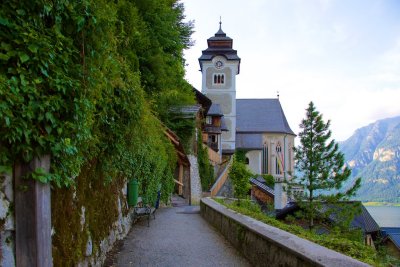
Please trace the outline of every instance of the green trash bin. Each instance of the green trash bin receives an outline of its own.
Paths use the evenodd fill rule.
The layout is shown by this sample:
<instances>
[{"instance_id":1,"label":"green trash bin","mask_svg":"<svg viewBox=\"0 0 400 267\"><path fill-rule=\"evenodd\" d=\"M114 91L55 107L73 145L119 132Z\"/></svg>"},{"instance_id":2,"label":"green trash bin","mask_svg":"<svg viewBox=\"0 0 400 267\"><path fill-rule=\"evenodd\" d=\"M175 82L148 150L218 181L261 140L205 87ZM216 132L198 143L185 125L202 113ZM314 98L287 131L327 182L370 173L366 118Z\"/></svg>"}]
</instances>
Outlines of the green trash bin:
<instances>
[{"instance_id":1,"label":"green trash bin","mask_svg":"<svg viewBox=\"0 0 400 267\"><path fill-rule=\"evenodd\" d=\"M128 205L131 206L136 206L138 199L138 183L137 179L133 179L129 181L128 186Z\"/></svg>"}]
</instances>

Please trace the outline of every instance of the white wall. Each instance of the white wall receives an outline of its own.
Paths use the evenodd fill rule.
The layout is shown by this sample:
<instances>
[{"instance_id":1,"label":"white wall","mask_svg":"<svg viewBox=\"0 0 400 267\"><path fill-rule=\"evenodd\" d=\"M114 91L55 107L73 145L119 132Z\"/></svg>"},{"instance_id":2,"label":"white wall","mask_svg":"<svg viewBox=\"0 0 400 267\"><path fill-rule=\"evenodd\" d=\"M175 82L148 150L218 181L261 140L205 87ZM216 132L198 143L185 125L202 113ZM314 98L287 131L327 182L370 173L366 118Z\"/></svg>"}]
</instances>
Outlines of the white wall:
<instances>
[{"instance_id":1,"label":"white wall","mask_svg":"<svg viewBox=\"0 0 400 267\"><path fill-rule=\"evenodd\" d=\"M248 151L246 154L246 156L249 160L249 165L247 165L250 171L256 174L261 174L261 164L262 152L259 150L251 150L253 151Z\"/></svg>"}]
</instances>

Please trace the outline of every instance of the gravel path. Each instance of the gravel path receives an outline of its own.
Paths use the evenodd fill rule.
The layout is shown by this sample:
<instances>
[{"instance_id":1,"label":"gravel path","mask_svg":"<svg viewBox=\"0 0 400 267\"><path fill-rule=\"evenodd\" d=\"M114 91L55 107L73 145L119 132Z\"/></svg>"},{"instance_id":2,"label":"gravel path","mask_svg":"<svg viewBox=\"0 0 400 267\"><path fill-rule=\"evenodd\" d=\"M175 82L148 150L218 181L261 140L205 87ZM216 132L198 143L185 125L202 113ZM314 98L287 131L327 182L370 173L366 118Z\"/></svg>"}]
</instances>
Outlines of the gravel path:
<instances>
[{"instance_id":1,"label":"gravel path","mask_svg":"<svg viewBox=\"0 0 400 267\"><path fill-rule=\"evenodd\" d=\"M161 208L156 212L156 219L151 219L150 223L150 227L147 227L147 220L143 218L134 225L131 231L125 239L117 244L116 248L106 262L106 266L116 266L120 267L135 266L188 266L192 267L201 266L250 266L246 259L233 248L228 241L203 219L200 215L198 206L180 206Z\"/></svg>"}]
</instances>

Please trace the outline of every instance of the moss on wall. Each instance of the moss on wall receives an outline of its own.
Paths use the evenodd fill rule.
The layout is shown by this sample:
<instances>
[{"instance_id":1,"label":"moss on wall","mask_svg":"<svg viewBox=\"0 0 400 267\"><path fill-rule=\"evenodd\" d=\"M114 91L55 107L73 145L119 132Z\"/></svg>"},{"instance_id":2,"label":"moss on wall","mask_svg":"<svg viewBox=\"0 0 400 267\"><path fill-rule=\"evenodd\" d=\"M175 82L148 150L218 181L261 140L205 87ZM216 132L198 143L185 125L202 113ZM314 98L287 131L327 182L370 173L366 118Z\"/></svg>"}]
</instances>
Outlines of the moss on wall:
<instances>
[{"instance_id":1,"label":"moss on wall","mask_svg":"<svg viewBox=\"0 0 400 267\"><path fill-rule=\"evenodd\" d=\"M100 242L109 235L111 229L113 224L118 218L118 197L124 203L123 198L122 189L125 183L125 179L120 177L114 179L110 182L106 184L99 167L97 163L95 162L90 165L85 166L82 172L77 178L76 186L68 188L54 188L52 192L52 219L53 227L55 232L52 238L53 248L53 256L54 266L73 266L84 259L86 250L86 246L90 236L93 243L93 255L99 250ZM123 204L122 211L125 215L128 211L127 205ZM84 216L81 214L84 206Z\"/></svg>"}]
</instances>

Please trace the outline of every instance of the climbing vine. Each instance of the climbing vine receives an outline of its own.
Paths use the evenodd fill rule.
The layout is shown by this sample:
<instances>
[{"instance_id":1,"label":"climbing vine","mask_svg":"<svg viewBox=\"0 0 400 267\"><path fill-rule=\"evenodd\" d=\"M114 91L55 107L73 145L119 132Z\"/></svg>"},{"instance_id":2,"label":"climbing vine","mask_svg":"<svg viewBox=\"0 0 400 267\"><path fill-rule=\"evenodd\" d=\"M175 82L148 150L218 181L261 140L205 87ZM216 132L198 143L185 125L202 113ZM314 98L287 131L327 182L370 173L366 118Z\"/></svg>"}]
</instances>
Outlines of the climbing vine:
<instances>
[{"instance_id":1,"label":"climbing vine","mask_svg":"<svg viewBox=\"0 0 400 267\"><path fill-rule=\"evenodd\" d=\"M210 163L208 155L207 147L203 146L201 135L197 139L197 152L198 152L197 156L199 172L202 188L203 191L209 191L214 181L214 172L213 167Z\"/></svg>"},{"instance_id":2,"label":"climbing vine","mask_svg":"<svg viewBox=\"0 0 400 267\"><path fill-rule=\"evenodd\" d=\"M74 183L84 165L94 159L99 160L106 182L121 174L128 178L139 177L144 191L154 190L160 182L170 190L173 185L168 185L157 177L171 178L175 159L169 141L162 137L164 127L157 121L161 120L174 130L179 130L179 125L169 119L171 107L194 103L193 93L184 78L183 49L190 45L191 23L183 23L183 6L171 0L156 1L124 0L115 2L86 0L78 1L2 1L0 12L0 121L0 170L7 170L16 162L26 162L45 154L52 154L51 175L42 175L40 171L33 177L43 182L52 182L59 186L69 186ZM176 133L181 136L192 129L184 129Z\"/></svg>"}]
</instances>

